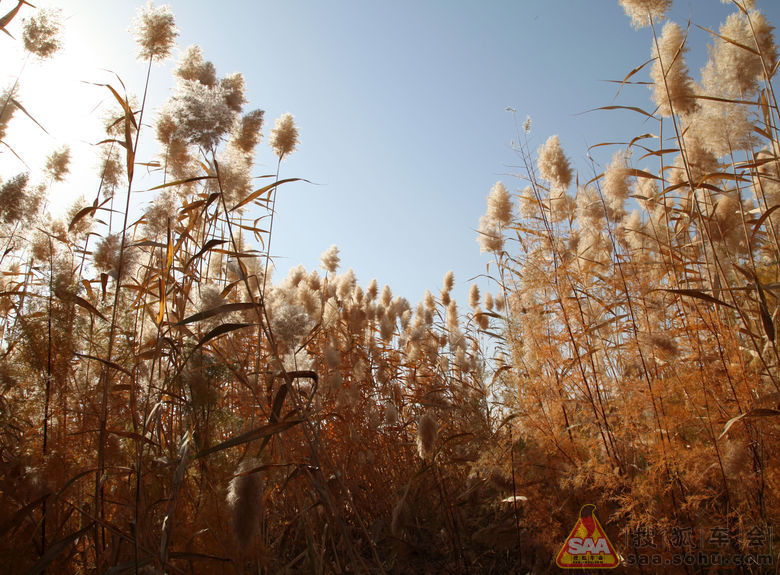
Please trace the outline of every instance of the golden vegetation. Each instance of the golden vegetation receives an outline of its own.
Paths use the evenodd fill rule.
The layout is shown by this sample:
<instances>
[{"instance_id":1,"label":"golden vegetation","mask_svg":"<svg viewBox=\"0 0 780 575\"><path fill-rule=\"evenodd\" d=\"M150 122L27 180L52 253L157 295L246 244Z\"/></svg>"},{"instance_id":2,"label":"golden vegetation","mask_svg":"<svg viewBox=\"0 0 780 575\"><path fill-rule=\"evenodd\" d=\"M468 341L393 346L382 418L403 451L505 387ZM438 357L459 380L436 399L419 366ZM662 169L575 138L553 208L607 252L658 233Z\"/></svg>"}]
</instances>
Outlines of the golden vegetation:
<instances>
[{"instance_id":1,"label":"golden vegetation","mask_svg":"<svg viewBox=\"0 0 780 575\"><path fill-rule=\"evenodd\" d=\"M175 71L177 86L149 132L144 121L147 84L140 105L114 86L106 86L116 106L106 122L97 194L91 204L76 206L64 220L51 220L42 210L47 185L68 176L68 148L54 151L43 174L4 176L0 186L2 292L0 296L0 564L11 573L141 573L546 572L583 504L594 503L617 548L632 528L728 527L728 550L744 552L748 528L778 524L778 318L780 203L780 115L771 83L779 64L771 28L762 15L740 1L713 40L710 60L696 83L684 62L687 38L677 24L658 25L670 2L621 1L635 25L652 27L652 111L640 110L654 128L617 150L606 170L587 180L572 167L555 135L533 155L522 135L517 146L526 186L514 195L499 181L490 192L477 240L493 258L494 294L471 287L465 316L452 298L454 275L448 272L438 297L428 292L416 307L373 281L361 288L352 270L342 272L336 246L322 254L322 273L295 267L281 283L268 282L273 215L280 170L256 190L251 175L264 119L262 110L245 111L245 84L240 73L221 78L197 46L187 50ZM171 12L148 4L138 15L139 56L150 65L169 56L177 36ZM139 220L129 221L139 140L153 136L159 141L158 197ZM33 19L23 39L46 58L58 47L56 18L47 13ZM298 146L298 131L290 114L278 119L269 139L278 164ZM14 85L1 93L0 139L14 114L26 113ZM0 20L6 27L25 2Z\"/></svg>"}]
</instances>

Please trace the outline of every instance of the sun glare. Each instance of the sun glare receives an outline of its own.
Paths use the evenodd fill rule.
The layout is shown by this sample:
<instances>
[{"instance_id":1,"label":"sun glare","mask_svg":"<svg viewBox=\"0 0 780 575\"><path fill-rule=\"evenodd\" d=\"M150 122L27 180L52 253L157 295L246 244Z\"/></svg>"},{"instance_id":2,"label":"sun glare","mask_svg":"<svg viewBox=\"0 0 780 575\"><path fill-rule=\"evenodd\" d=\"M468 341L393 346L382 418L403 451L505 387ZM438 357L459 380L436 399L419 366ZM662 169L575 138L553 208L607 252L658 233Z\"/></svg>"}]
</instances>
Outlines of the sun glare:
<instances>
[{"instance_id":1,"label":"sun glare","mask_svg":"<svg viewBox=\"0 0 780 575\"><path fill-rule=\"evenodd\" d=\"M10 123L5 141L0 150L0 172L5 176L26 172L43 175L48 156L65 145L70 148L71 158L69 174L65 179L50 186L47 201L49 211L55 218L67 210L74 201L83 196L91 203L95 194L100 151L97 144L105 138L104 122L108 116L106 110L113 102L108 90L95 84L103 82L118 84L117 78L104 68L111 58L110 51L96 50L88 33L90 21L83 13L70 14L62 12L64 23L61 30L61 49L53 59L43 60L25 53L19 43L4 34L0 39L0 62L4 62L0 84L0 91L18 85L14 96L25 109L16 111ZM20 37L23 21L20 14L18 21L8 27L15 38Z\"/></svg>"}]
</instances>

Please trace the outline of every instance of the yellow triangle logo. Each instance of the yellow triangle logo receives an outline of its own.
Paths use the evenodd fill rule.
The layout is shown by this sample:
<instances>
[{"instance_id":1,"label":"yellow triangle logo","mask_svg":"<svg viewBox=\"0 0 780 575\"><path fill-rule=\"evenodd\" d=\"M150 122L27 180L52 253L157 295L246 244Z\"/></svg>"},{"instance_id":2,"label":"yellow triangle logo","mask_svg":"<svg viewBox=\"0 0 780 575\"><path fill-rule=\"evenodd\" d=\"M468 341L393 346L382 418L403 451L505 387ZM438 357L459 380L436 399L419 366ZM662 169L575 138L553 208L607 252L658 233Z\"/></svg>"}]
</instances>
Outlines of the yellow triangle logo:
<instances>
[{"instance_id":1,"label":"yellow triangle logo","mask_svg":"<svg viewBox=\"0 0 780 575\"><path fill-rule=\"evenodd\" d=\"M594 513L596 507L590 503L582 507L577 522L562 547L556 558L556 564L560 567L566 569L610 569L619 566L620 560L617 552L607 537L605 532Z\"/></svg>"}]
</instances>

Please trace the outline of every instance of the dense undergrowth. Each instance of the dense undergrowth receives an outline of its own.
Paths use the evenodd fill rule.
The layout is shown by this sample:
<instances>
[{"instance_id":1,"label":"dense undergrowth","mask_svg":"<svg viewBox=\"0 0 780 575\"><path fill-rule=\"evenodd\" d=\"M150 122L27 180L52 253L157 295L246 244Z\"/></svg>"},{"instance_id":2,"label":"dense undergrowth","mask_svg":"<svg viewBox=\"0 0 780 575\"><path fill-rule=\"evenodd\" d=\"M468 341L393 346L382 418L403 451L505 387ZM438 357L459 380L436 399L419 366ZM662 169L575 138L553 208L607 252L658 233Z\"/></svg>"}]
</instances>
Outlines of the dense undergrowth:
<instances>
[{"instance_id":1,"label":"dense undergrowth","mask_svg":"<svg viewBox=\"0 0 780 575\"><path fill-rule=\"evenodd\" d=\"M361 286L352 270L342 271L335 246L322 255L322 271L294 268L283 282L268 281L276 189L290 180L271 173L257 190L252 170L264 122L262 110L247 111L241 74L220 77L196 46L186 51L175 69L176 87L162 111L145 110L147 84L139 104L116 85L104 86L115 104L107 119L94 200L55 220L45 212L46 186L67 176L68 149L53 152L44 174L1 174L0 195L2 292L0 296L0 566L8 573L142 573L547 572L583 505L591 502L624 559L654 536L665 559L692 547L670 545L670 534L724 528L720 552L777 555L770 532L778 524L780 379L777 338L780 243L780 116L772 85L779 63L770 25L746 0L733 1L734 12L713 36L709 62L695 82L685 66L686 30L663 20L667 1L620 0L635 25L650 29L651 59L623 80L628 85L650 77L653 107L631 106L652 129L617 148L610 165L588 177L575 171L554 136L534 154L522 133L515 148L523 165L521 190L512 194L499 182L490 192L477 240L492 257L493 294L471 289L467 307L452 300L453 276L415 305L372 282ZM169 56L177 38L171 12L147 4L136 23L141 57L150 65ZM143 163L157 177L159 197L141 218L131 222L136 154L141 138L158 140L159 158ZM21 43L40 58L56 53L57 15L43 12L28 20ZM299 143L292 115L278 119L268 138L280 166ZM23 92L15 85L2 92L0 130L6 153L14 152L5 130L14 115L35 113L23 107ZM6 26L32 8L22 2L1 21Z\"/></svg>"}]
</instances>

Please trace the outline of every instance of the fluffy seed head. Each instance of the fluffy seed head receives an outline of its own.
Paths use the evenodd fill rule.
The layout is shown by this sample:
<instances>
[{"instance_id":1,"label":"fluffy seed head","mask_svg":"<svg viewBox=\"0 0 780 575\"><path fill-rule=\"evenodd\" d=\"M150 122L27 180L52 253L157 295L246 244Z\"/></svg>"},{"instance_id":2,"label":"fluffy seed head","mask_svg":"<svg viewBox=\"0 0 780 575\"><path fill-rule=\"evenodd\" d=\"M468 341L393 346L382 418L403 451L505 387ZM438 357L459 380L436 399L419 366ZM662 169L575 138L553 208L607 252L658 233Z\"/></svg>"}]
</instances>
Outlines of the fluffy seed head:
<instances>
[{"instance_id":1,"label":"fluffy seed head","mask_svg":"<svg viewBox=\"0 0 780 575\"><path fill-rule=\"evenodd\" d=\"M626 14L631 18L633 26L638 29L650 25L651 17L653 22L657 22L665 17L666 12L669 10L672 4L672 0L619 0L619 3L623 8Z\"/></svg>"},{"instance_id":2,"label":"fluffy seed head","mask_svg":"<svg viewBox=\"0 0 780 575\"><path fill-rule=\"evenodd\" d=\"M474 318L478 326L483 330L487 330L489 323L489 317L484 313L483 313L481 309L477 308L474 314Z\"/></svg>"},{"instance_id":3,"label":"fluffy seed head","mask_svg":"<svg viewBox=\"0 0 780 575\"><path fill-rule=\"evenodd\" d=\"M169 56L175 44L175 40L178 35L178 31L175 25L174 17L170 7L166 5L154 7L153 3L149 0L145 6L140 9L134 22L134 28L139 49L138 56L140 60L148 60L161 61Z\"/></svg>"},{"instance_id":4,"label":"fluffy seed head","mask_svg":"<svg viewBox=\"0 0 780 575\"><path fill-rule=\"evenodd\" d=\"M252 154L255 148L262 136L262 130L264 119L264 111L259 109L250 112L242 116L235 129L231 144L246 154Z\"/></svg>"},{"instance_id":5,"label":"fluffy seed head","mask_svg":"<svg viewBox=\"0 0 780 575\"><path fill-rule=\"evenodd\" d=\"M144 229L146 234L151 238L159 238L166 235L171 224L171 220L176 212L176 204L169 190L164 190L153 202L144 215L145 224Z\"/></svg>"},{"instance_id":6,"label":"fluffy seed head","mask_svg":"<svg viewBox=\"0 0 780 575\"><path fill-rule=\"evenodd\" d=\"M246 87L244 78L241 73L233 73L220 80L220 84L224 91L227 105L235 112L241 113L243 104L247 102L245 95Z\"/></svg>"},{"instance_id":7,"label":"fluffy seed head","mask_svg":"<svg viewBox=\"0 0 780 575\"><path fill-rule=\"evenodd\" d=\"M95 250L93 258L95 266L98 270L106 272L112 277L117 278L120 266L122 269L122 276L126 277L132 259L130 253L126 248L122 254L121 247L121 236L118 234L113 234L108 236L99 242Z\"/></svg>"},{"instance_id":8,"label":"fluffy seed head","mask_svg":"<svg viewBox=\"0 0 780 575\"><path fill-rule=\"evenodd\" d=\"M235 117L235 113L228 104L227 98L228 94L221 85L209 86L193 80L185 80L179 83L175 94L171 101L173 117L179 127L179 134L190 143L196 144L206 150L211 150L215 148L223 137L231 130Z\"/></svg>"},{"instance_id":9,"label":"fluffy seed head","mask_svg":"<svg viewBox=\"0 0 780 575\"><path fill-rule=\"evenodd\" d=\"M738 229L742 221L741 216L741 207L739 201L733 197L729 196L724 196L717 200L712 219L710 229L711 236L716 240L728 240L735 235L733 232Z\"/></svg>"},{"instance_id":10,"label":"fluffy seed head","mask_svg":"<svg viewBox=\"0 0 780 575\"><path fill-rule=\"evenodd\" d=\"M454 283L454 272L451 270L444 275L442 291L445 292L449 292L453 289Z\"/></svg>"},{"instance_id":11,"label":"fluffy seed head","mask_svg":"<svg viewBox=\"0 0 780 575\"><path fill-rule=\"evenodd\" d=\"M504 247L504 239L502 231L496 224L494 220L485 215L480 217L478 230L477 241L479 244L481 253L485 252L498 254L502 252Z\"/></svg>"},{"instance_id":12,"label":"fluffy seed head","mask_svg":"<svg viewBox=\"0 0 780 575\"><path fill-rule=\"evenodd\" d=\"M227 495L227 504L230 511L233 531L243 549L248 549L251 545L259 526L263 503L263 478L259 472L246 474L259 466L259 461L252 459L247 459L238 467L236 475L230 482Z\"/></svg>"},{"instance_id":13,"label":"fluffy seed head","mask_svg":"<svg viewBox=\"0 0 780 575\"><path fill-rule=\"evenodd\" d=\"M475 308L479 307L480 299L480 291L477 284L472 284L470 288L469 295L469 303L470 307Z\"/></svg>"},{"instance_id":14,"label":"fluffy seed head","mask_svg":"<svg viewBox=\"0 0 780 575\"><path fill-rule=\"evenodd\" d=\"M432 293L428 290L426 290L424 296L423 302L426 309L430 311L434 311L436 306L435 298Z\"/></svg>"},{"instance_id":15,"label":"fluffy seed head","mask_svg":"<svg viewBox=\"0 0 780 575\"><path fill-rule=\"evenodd\" d=\"M511 198L508 192L502 182L497 182L491 189L487 199L487 215L492 221L501 226L505 226L511 223L513 215L513 211Z\"/></svg>"},{"instance_id":16,"label":"fluffy seed head","mask_svg":"<svg viewBox=\"0 0 780 575\"><path fill-rule=\"evenodd\" d=\"M605 172L603 188L608 217L613 221L619 221L624 216L624 205L630 193L628 181L629 177L624 154L619 151L613 156L613 159Z\"/></svg>"},{"instance_id":17,"label":"fluffy seed head","mask_svg":"<svg viewBox=\"0 0 780 575\"><path fill-rule=\"evenodd\" d=\"M57 10L42 9L35 15L25 22L23 30L23 41L25 50L42 59L47 59L56 53L61 48L61 42L59 37L61 12Z\"/></svg>"},{"instance_id":18,"label":"fluffy seed head","mask_svg":"<svg viewBox=\"0 0 780 575\"><path fill-rule=\"evenodd\" d=\"M320 260L322 268L328 272L333 273L338 269L340 263L339 250L336 245L332 245L329 249L322 253Z\"/></svg>"},{"instance_id":19,"label":"fluffy seed head","mask_svg":"<svg viewBox=\"0 0 780 575\"><path fill-rule=\"evenodd\" d=\"M734 104L716 101L704 101L700 107L691 119L692 129L687 140L691 142L691 146L686 140L686 146L691 150L687 153L689 165L693 165L692 174L697 179L709 172L700 169L708 164L706 155L695 163L692 158L697 159L696 147L702 147L709 154L715 158L719 158L739 150L750 150L755 142L754 127L754 120L748 107L743 104Z\"/></svg>"},{"instance_id":20,"label":"fluffy seed head","mask_svg":"<svg viewBox=\"0 0 780 575\"><path fill-rule=\"evenodd\" d=\"M300 305L294 304L284 301L274 307L270 323L271 330L277 342L285 349L293 349L308 330L309 326L308 316L305 309Z\"/></svg>"},{"instance_id":21,"label":"fluffy seed head","mask_svg":"<svg viewBox=\"0 0 780 575\"><path fill-rule=\"evenodd\" d=\"M418 452L421 458L428 459L432 456L438 432L438 427L437 422L434 416L431 412L427 412L419 418L417 433L417 442Z\"/></svg>"},{"instance_id":22,"label":"fluffy seed head","mask_svg":"<svg viewBox=\"0 0 780 575\"><path fill-rule=\"evenodd\" d=\"M448 330L453 333L459 331L459 320L457 306L456 302L453 300L451 300L447 307L446 321Z\"/></svg>"},{"instance_id":23,"label":"fluffy seed head","mask_svg":"<svg viewBox=\"0 0 780 575\"><path fill-rule=\"evenodd\" d=\"M46 165L46 173L56 182L63 181L68 174L71 156L70 155L70 149L68 146L64 146L56 150L47 158Z\"/></svg>"},{"instance_id":24,"label":"fluffy seed head","mask_svg":"<svg viewBox=\"0 0 780 575\"><path fill-rule=\"evenodd\" d=\"M207 86L213 86L217 84L216 73L216 69L212 63L204 60L201 48L197 44L188 48L175 71L176 76L186 81L195 81Z\"/></svg>"},{"instance_id":25,"label":"fluffy seed head","mask_svg":"<svg viewBox=\"0 0 780 575\"><path fill-rule=\"evenodd\" d=\"M717 37L711 49L710 60L702 71L702 84L709 93L727 98L738 99L747 99L758 87L757 80L763 76L765 67L770 73L777 59L777 51L773 35L773 28L760 12L754 11L749 14L749 19L738 11L730 15L719 29L719 34L730 42ZM762 55L754 54L756 50Z\"/></svg>"},{"instance_id":26,"label":"fluffy seed head","mask_svg":"<svg viewBox=\"0 0 780 575\"><path fill-rule=\"evenodd\" d=\"M569 219L572 215L574 208L574 200L568 195L564 189L554 189L549 193L550 217L553 222L556 223Z\"/></svg>"},{"instance_id":27,"label":"fluffy seed head","mask_svg":"<svg viewBox=\"0 0 780 575\"><path fill-rule=\"evenodd\" d=\"M15 95L12 89L6 89L0 96L0 142L4 139L6 134L9 122L12 117L16 107L12 100Z\"/></svg>"},{"instance_id":28,"label":"fluffy seed head","mask_svg":"<svg viewBox=\"0 0 780 575\"><path fill-rule=\"evenodd\" d=\"M3 222L8 223L14 223L18 221L25 215L24 210L24 203L26 196L26 189L29 179L29 173L22 173L3 183L0 187L0 212Z\"/></svg>"},{"instance_id":29,"label":"fluffy seed head","mask_svg":"<svg viewBox=\"0 0 780 575\"><path fill-rule=\"evenodd\" d=\"M522 218L529 219L535 218L539 216L539 203L534 190L531 186L526 186L521 192L519 198L519 213Z\"/></svg>"},{"instance_id":30,"label":"fluffy seed head","mask_svg":"<svg viewBox=\"0 0 780 575\"><path fill-rule=\"evenodd\" d=\"M251 190L251 160L246 154L240 153L235 147L227 147L225 153L220 156L219 163L219 185L216 185L216 181L212 180L213 188L214 192L222 192L225 196L226 203L231 206L237 204L248 195Z\"/></svg>"},{"instance_id":31,"label":"fluffy seed head","mask_svg":"<svg viewBox=\"0 0 780 575\"><path fill-rule=\"evenodd\" d=\"M123 165L116 147L103 147L102 159L100 169L100 174L102 181L103 190L106 197L111 197L115 189L120 183L124 173L123 169Z\"/></svg>"},{"instance_id":32,"label":"fluffy seed head","mask_svg":"<svg viewBox=\"0 0 780 575\"><path fill-rule=\"evenodd\" d=\"M564 190L568 188L571 182L572 176L571 166L560 145L559 137L553 134L538 151L537 165L543 178L549 181L556 188Z\"/></svg>"},{"instance_id":33,"label":"fluffy seed head","mask_svg":"<svg viewBox=\"0 0 780 575\"><path fill-rule=\"evenodd\" d=\"M390 342L394 334L395 326L395 322L389 315L384 315L380 321L380 336L382 340L386 342Z\"/></svg>"},{"instance_id":34,"label":"fluffy seed head","mask_svg":"<svg viewBox=\"0 0 780 575\"><path fill-rule=\"evenodd\" d=\"M392 301L392 293L391 288L387 285L385 285L382 290L380 298L380 301L385 308L389 307Z\"/></svg>"},{"instance_id":35,"label":"fluffy seed head","mask_svg":"<svg viewBox=\"0 0 780 575\"><path fill-rule=\"evenodd\" d=\"M294 151L298 143L298 131L295 125L293 115L288 113L275 120L275 127L272 129L270 137L270 144L276 154L280 159Z\"/></svg>"},{"instance_id":36,"label":"fluffy seed head","mask_svg":"<svg viewBox=\"0 0 780 575\"><path fill-rule=\"evenodd\" d=\"M693 82L689 75L688 70L684 57L687 48L685 35L679 25L673 22L666 22L657 46L653 43L653 54L654 60L650 74L653 81L653 99L661 115L666 117L671 116L672 112L683 114L692 112L695 108Z\"/></svg>"},{"instance_id":37,"label":"fluffy seed head","mask_svg":"<svg viewBox=\"0 0 780 575\"><path fill-rule=\"evenodd\" d=\"M368 286L366 290L365 296L369 302L375 300L377 296L378 292L378 284L376 279L372 279Z\"/></svg>"}]
</instances>

